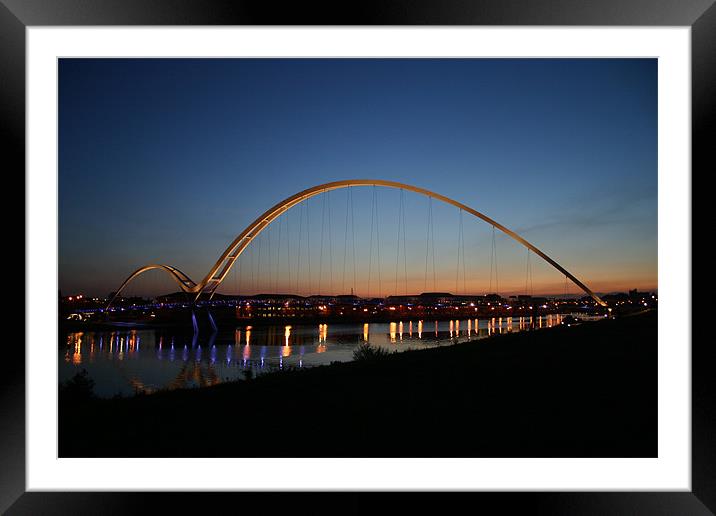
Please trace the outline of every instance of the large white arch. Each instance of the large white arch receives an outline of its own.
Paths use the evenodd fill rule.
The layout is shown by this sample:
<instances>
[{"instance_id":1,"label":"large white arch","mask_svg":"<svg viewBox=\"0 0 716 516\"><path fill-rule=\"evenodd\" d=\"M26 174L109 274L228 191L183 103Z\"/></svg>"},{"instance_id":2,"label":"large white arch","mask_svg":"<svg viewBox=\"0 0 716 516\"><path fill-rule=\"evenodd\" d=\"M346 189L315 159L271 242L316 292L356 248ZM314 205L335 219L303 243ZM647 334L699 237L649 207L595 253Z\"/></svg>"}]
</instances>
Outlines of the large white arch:
<instances>
[{"instance_id":1,"label":"large white arch","mask_svg":"<svg viewBox=\"0 0 716 516\"><path fill-rule=\"evenodd\" d=\"M212 295L218 286L223 282L234 263L250 243L269 225L282 214L294 206L312 197L328 191L357 186L377 186L410 191L433 198L454 206L481 219L509 236L536 254L568 278L600 305L606 306L605 302L578 279L546 254L517 234L484 214L448 197L425 189L402 183L392 181L363 179L356 179L331 182L308 188L276 204L255 220L240 233L221 255L205 277L197 284L174 267L166 265L148 265L133 272L122 284L110 303L115 299L126 285L137 276L151 269L161 269L171 274L184 292L195 294L196 301L203 292Z\"/></svg>"}]
</instances>

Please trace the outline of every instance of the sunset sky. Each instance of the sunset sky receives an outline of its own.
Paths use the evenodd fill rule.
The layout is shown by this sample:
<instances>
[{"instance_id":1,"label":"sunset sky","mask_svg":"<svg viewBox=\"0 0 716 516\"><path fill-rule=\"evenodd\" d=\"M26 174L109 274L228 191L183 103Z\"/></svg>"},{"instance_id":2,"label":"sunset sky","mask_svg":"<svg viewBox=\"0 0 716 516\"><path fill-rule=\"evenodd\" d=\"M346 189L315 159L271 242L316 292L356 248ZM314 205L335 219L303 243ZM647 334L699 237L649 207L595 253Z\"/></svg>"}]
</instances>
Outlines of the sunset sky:
<instances>
[{"instance_id":1,"label":"sunset sky","mask_svg":"<svg viewBox=\"0 0 716 516\"><path fill-rule=\"evenodd\" d=\"M59 66L59 276L61 293L107 296L136 268L149 263L172 264L199 282L230 242L263 211L302 189L341 179L386 179L411 184L451 197L485 214L523 236L597 292L657 289L657 59L61 59ZM527 250L501 233L495 234L497 278L491 273L492 227L468 214L462 214L465 260L458 265L460 214L456 208L432 201L436 271L433 276L432 241L426 242L429 201L417 194L404 192L405 249L400 221L401 191L362 187L342 190L318 197L288 212L248 249L219 291L226 293L289 292L370 295L428 291L563 294L564 276L532 254L527 263ZM176 290L169 278L153 271L135 284L136 293L153 294ZM576 285L567 285L567 293L578 294ZM371 211L378 213L371 231ZM354 268L352 242L357 248Z\"/></svg>"}]
</instances>

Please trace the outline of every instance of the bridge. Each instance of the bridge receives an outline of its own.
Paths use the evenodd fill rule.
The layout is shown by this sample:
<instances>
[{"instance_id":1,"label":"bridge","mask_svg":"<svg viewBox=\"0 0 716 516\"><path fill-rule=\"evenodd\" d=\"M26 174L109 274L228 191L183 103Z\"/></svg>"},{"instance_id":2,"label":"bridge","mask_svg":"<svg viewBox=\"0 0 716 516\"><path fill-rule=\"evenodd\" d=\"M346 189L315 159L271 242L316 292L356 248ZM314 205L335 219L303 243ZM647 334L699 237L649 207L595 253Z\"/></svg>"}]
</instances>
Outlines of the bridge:
<instances>
[{"instance_id":1,"label":"bridge","mask_svg":"<svg viewBox=\"0 0 716 516\"><path fill-rule=\"evenodd\" d=\"M530 253L534 253L561 274L594 300L600 307L607 304L580 280L544 252L518 234L484 214L460 202L435 192L411 185L392 181L365 179L356 179L331 182L315 186L297 193L283 200L264 212L243 230L224 251L208 272L200 281L196 282L176 267L165 264L148 264L134 271L125 279L107 305L107 309L129 284L142 274L152 270L162 271L170 276L187 296L191 297L194 304L202 298L211 300L217 289L223 283L241 255L271 224L280 219L281 215L311 198L335 190L357 187L381 187L401 190L401 210L402 208L402 191L412 192L457 208L460 213L460 229L462 233L462 214L467 213L488 224L493 228L493 252L494 250L494 231L500 231L527 249L528 276L530 272ZM460 261L460 249L458 245L458 268ZM405 260L406 249L403 242L403 252ZM373 224L371 220L371 246ZM464 241L461 248L464 255ZM405 239L405 231L403 227L403 239ZM400 247L398 247L398 259L400 255ZM396 265L396 285L397 283L397 263ZM374 211L371 207L371 219ZM404 210L402 214L404 226ZM463 267L465 262L463 255Z\"/></svg>"}]
</instances>

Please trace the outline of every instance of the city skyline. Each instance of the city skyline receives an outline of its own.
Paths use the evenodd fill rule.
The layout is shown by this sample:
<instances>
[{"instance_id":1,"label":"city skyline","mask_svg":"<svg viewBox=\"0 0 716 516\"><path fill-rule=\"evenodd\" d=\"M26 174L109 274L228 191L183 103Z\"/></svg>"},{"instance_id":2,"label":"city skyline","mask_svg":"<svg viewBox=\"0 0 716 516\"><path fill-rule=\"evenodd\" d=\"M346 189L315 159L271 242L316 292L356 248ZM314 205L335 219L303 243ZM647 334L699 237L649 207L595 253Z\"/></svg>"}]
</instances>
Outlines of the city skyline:
<instances>
[{"instance_id":1,"label":"city skyline","mask_svg":"<svg viewBox=\"0 0 716 516\"><path fill-rule=\"evenodd\" d=\"M539 247L596 291L657 290L656 60L650 59L295 59L119 59L115 60L61 59L59 79L60 111L60 229L59 274L61 291L104 296L141 265L154 262L175 265L197 281L229 242L265 209L293 193L325 181L361 177L400 181L434 190L489 215ZM491 289L491 227L434 204L433 208L438 286L426 271L426 223L430 208L425 199L400 194L357 189L351 194L339 192L300 207L269 228L257 247L247 251L224 289L246 290L250 280L254 292L299 291L329 283L330 294L348 293L346 282L361 295L413 294L434 290L476 295ZM542 263L497 236L500 291L507 293L562 294L563 277ZM382 282L366 286L374 251L366 246L380 235ZM355 221L358 248L355 274L344 255L349 217ZM296 226L313 221L313 242L298 242ZM286 251L262 264L258 254L272 245ZM462 267L454 261L462 234L465 251ZM305 244L303 271L295 260ZM381 228L372 225L374 206ZM316 246L316 238L333 246ZM314 260L312 277L305 269Z\"/></svg>"}]
</instances>

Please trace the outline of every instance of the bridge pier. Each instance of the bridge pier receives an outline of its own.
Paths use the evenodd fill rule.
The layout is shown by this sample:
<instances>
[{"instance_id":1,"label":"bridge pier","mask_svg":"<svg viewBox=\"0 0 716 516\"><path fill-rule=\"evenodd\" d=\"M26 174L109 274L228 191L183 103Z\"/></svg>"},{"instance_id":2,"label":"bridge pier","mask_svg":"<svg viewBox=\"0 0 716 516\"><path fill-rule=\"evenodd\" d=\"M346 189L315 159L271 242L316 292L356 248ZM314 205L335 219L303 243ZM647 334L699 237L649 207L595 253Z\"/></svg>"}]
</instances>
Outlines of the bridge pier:
<instances>
[{"instance_id":1,"label":"bridge pier","mask_svg":"<svg viewBox=\"0 0 716 516\"><path fill-rule=\"evenodd\" d=\"M198 332L199 330L195 312L193 308L192 307L191 314L192 321L194 332L194 334L198 334Z\"/></svg>"},{"instance_id":2,"label":"bridge pier","mask_svg":"<svg viewBox=\"0 0 716 516\"><path fill-rule=\"evenodd\" d=\"M212 327L214 333L218 332L218 328L214 319L209 309L207 307L207 313L209 321Z\"/></svg>"}]
</instances>

